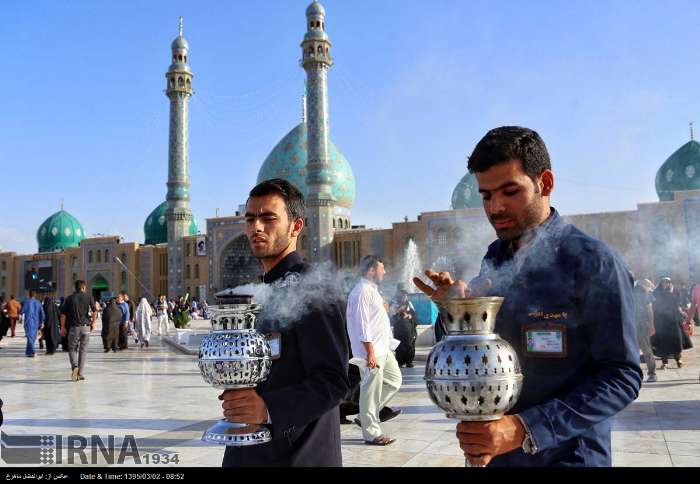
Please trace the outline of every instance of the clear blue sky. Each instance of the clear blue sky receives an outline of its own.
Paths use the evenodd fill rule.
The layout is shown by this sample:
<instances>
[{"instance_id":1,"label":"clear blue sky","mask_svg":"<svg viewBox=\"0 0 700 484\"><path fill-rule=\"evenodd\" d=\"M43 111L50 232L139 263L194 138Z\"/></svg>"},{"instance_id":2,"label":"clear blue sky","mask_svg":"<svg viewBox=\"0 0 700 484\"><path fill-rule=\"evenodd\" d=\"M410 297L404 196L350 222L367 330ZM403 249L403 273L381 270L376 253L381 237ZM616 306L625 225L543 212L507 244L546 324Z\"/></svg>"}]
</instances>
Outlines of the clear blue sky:
<instances>
[{"instance_id":1,"label":"clear blue sky","mask_svg":"<svg viewBox=\"0 0 700 484\"><path fill-rule=\"evenodd\" d=\"M536 129L547 142L557 178L553 204L566 214L635 209L637 203L655 201L654 174L663 161L689 138L688 121L700 121L700 27L700 12L695 1L620 1L326 0L327 24L336 64L329 75L331 137L351 163L358 184L352 223L381 228L424 211L448 209L452 190L466 170L466 157L488 128L515 123ZM2 107L0 111L0 249L34 253L36 228L65 201L65 208L80 220L88 233L121 234L126 240L143 242L143 223L148 213L165 198L167 169L168 103L163 91L178 16L184 16L196 94L191 100L190 129L192 207L202 230L218 206L222 215L232 215L254 183L260 164L279 139L300 120L304 73L298 65L308 0L226 1L43 1L3 0L0 4L2 51Z\"/></svg>"}]
</instances>

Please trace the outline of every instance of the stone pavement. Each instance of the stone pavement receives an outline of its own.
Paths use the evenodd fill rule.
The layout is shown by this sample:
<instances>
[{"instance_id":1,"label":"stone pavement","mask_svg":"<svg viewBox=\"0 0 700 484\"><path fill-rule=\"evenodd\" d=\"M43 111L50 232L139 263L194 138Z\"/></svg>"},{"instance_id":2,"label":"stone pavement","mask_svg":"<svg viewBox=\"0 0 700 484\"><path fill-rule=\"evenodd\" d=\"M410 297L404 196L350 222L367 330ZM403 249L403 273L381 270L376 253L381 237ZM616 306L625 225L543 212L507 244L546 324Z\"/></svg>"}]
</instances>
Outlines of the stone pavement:
<instances>
[{"instance_id":1,"label":"stone pavement","mask_svg":"<svg viewBox=\"0 0 700 484\"><path fill-rule=\"evenodd\" d=\"M98 435L106 442L108 435L115 435L118 446L125 435L134 435L141 453L177 454L180 466L220 466L224 448L202 444L201 433L220 415L218 392L203 382L193 356L178 353L153 336L150 349L133 348L119 353L103 353L98 329L92 333L85 382L71 382L67 353L60 351L48 357L41 350L33 360L23 356L25 341L21 328L16 338L4 338L0 344L0 396L4 401L5 422L1 430L10 435L21 434ZM644 384L640 397L614 420L613 445L615 466L700 466L700 360L696 349L684 352L684 368L659 371L659 383ZM404 385L390 406L402 409L402 415L384 425L385 432L399 440L388 447L367 446L363 443L359 428L354 425L342 425L343 463L348 466L464 466L464 460L454 435L455 422L448 420L429 400L423 382L423 362L418 362L414 369L403 369ZM104 460L99 453L94 464L105 465ZM700 343L700 337L694 337L696 348ZM129 458L124 464L134 464Z\"/></svg>"}]
</instances>

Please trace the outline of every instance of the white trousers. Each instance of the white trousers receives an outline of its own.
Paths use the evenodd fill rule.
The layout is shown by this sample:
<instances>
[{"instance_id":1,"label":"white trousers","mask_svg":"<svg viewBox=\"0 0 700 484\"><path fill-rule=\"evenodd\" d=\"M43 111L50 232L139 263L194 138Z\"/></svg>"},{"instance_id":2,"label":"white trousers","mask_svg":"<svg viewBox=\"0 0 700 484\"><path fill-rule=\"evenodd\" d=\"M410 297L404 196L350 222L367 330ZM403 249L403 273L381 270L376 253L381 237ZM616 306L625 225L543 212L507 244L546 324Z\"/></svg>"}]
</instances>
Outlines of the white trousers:
<instances>
[{"instance_id":1,"label":"white trousers","mask_svg":"<svg viewBox=\"0 0 700 484\"><path fill-rule=\"evenodd\" d=\"M165 314L163 315L159 315L158 318L158 333L159 335L164 336L168 334L168 316L169 315Z\"/></svg>"},{"instance_id":2,"label":"white trousers","mask_svg":"<svg viewBox=\"0 0 700 484\"><path fill-rule=\"evenodd\" d=\"M387 404L400 388L402 383L402 375L398 364L393 353L389 353L376 358L379 368L371 369L367 367L361 368L360 397L359 401L361 426L364 440L371 441L382 435L378 413Z\"/></svg>"}]
</instances>

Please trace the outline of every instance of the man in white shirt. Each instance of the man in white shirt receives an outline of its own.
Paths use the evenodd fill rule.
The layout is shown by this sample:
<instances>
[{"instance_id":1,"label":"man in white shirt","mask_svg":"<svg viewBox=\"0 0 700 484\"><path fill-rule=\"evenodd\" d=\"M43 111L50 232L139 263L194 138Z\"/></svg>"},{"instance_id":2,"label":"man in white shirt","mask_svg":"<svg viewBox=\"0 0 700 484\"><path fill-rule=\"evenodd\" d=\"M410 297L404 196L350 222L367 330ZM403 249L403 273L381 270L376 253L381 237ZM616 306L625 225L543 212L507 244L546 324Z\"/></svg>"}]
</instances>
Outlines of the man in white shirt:
<instances>
[{"instance_id":1,"label":"man in white shirt","mask_svg":"<svg viewBox=\"0 0 700 484\"><path fill-rule=\"evenodd\" d=\"M382 282L385 273L384 264L377 255L368 255L362 259L360 266L361 279L349 294L346 313L348 332L353 356L358 363L361 375L360 392L360 420L365 444L385 446L396 440L382 434L378 411L387 404L401 386L402 378L399 366L391 350L392 336L389 317L387 311L387 305L378 290L378 285Z\"/></svg>"}]
</instances>

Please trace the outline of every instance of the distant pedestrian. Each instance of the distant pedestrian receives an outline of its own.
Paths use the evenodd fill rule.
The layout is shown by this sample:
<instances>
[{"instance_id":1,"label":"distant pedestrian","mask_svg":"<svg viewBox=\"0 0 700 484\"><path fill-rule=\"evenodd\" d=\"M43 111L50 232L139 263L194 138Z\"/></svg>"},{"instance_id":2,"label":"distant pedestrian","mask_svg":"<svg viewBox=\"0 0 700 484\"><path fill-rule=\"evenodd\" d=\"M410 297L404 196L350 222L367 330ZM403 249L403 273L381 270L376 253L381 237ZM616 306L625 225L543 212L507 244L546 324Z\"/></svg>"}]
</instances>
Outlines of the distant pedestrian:
<instances>
[{"instance_id":1,"label":"distant pedestrian","mask_svg":"<svg viewBox=\"0 0 700 484\"><path fill-rule=\"evenodd\" d=\"M645 279L636 283L634 287L635 311L635 317L637 324L637 330L638 340L643 359L647 366L648 382L657 382L656 369L656 362L651 348L650 337L655 334L653 306L653 296L650 295L654 288L653 283L647 279Z\"/></svg>"},{"instance_id":2,"label":"distant pedestrian","mask_svg":"<svg viewBox=\"0 0 700 484\"><path fill-rule=\"evenodd\" d=\"M127 336L135 336L135 323L136 311L135 304L131 301L127 292L125 291L121 291L122 296L124 300L128 306L129 310L129 317L127 327ZM135 339L135 343L138 343L138 339Z\"/></svg>"},{"instance_id":3,"label":"distant pedestrian","mask_svg":"<svg viewBox=\"0 0 700 484\"><path fill-rule=\"evenodd\" d=\"M123 293L120 293L117 297L117 304L122 314L122 317L119 324L119 339L118 348L121 350L128 349L128 328L129 322L131 318L129 305L124 299Z\"/></svg>"},{"instance_id":4,"label":"distant pedestrian","mask_svg":"<svg viewBox=\"0 0 700 484\"><path fill-rule=\"evenodd\" d=\"M10 321L10 330L11 334L10 337L15 338L16 326L18 319L19 321L21 307L20 303L16 300L14 295L11 295L7 307L8 316Z\"/></svg>"},{"instance_id":5,"label":"distant pedestrian","mask_svg":"<svg viewBox=\"0 0 700 484\"><path fill-rule=\"evenodd\" d=\"M150 323L153 315L153 310L145 297L142 297L140 302L136 310L135 321L135 327L140 347L149 346L149 342L151 331Z\"/></svg>"},{"instance_id":6,"label":"distant pedestrian","mask_svg":"<svg viewBox=\"0 0 700 484\"><path fill-rule=\"evenodd\" d=\"M111 298L108 302L102 314L102 335L104 350L105 354L110 351L117 352L119 340L119 333L120 323L123 318L122 312L118 306L116 298Z\"/></svg>"},{"instance_id":7,"label":"distant pedestrian","mask_svg":"<svg viewBox=\"0 0 700 484\"><path fill-rule=\"evenodd\" d=\"M34 298L34 291L29 290L28 293L29 297L23 302L20 313L24 318L24 329L27 340L25 355L28 357L35 357L35 343L37 339L38 331L44 320L44 312L41 303Z\"/></svg>"},{"instance_id":8,"label":"distant pedestrian","mask_svg":"<svg viewBox=\"0 0 700 484\"><path fill-rule=\"evenodd\" d=\"M60 319L61 327L61 336L68 335L68 349L71 368L71 381L85 380L84 369L86 362L90 333L94 328L97 313L94 298L86 292L86 283L78 279L75 283L76 292L66 298L62 306Z\"/></svg>"},{"instance_id":9,"label":"distant pedestrian","mask_svg":"<svg viewBox=\"0 0 700 484\"><path fill-rule=\"evenodd\" d=\"M673 288L671 279L667 277L663 277L658 286L653 293L654 298L653 307L653 316L655 331L656 333L652 341L654 347L654 351L662 360L662 370L667 368L669 356L676 360L678 368L682 368L681 352L682 354L682 330L681 323L683 318L680 311L680 302L677 294L673 294Z\"/></svg>"},{"instance_id":10,"label":"distant pedestrian","mask_svg":"<svg viewBox=\"0 0 700 484\"><path fill-rule=\"evenodd\" d=\"M156 304L156 308L158 320L158 333L161 337L167 335L168 331L169 311L169 305L166 299L166 295L161 294Z\"/></svg>"},{"instance_id":11,"label":"distant pedestrian","mask_svg":"<svg viewBox=\"0 0 700 484\"><path fill-rule=\"evenodd\" d=\"M44 301L43 308L45 316L42 329L42 334L46 344L46 354L50 355L54 354L60 342L60 316L58 307L52 298L47 297Z\"/></svg>"},{"instance_id":12,"label":"distant pedestrian","mask_svg":"<svg viewBox=\"0 0 700 484\"><path fill-rule=\"evenodd\" d=\"M393 305L393 315L391 318L391 324L393 331L393 337L401 342L396 349L395 356L399 367L405 366L412 369L415 356L417 333L416 313L405 289L399 288L397 292L397 298Z\"/></svg>"}]
</instances>

